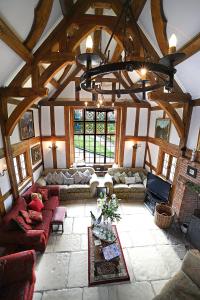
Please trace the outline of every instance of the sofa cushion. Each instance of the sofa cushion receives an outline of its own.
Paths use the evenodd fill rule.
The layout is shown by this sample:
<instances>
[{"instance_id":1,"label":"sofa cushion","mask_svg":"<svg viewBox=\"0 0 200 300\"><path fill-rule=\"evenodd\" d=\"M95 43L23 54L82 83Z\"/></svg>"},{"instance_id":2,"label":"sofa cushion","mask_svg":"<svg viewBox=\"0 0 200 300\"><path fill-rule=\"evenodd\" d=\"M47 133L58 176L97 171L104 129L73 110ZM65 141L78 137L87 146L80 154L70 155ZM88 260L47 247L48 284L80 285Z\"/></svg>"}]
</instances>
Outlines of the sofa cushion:
<instances>
[{"instance_id":1,"label":"sofa cushion","mask_svg":"<svg viewBox=\"0 0 200 300\"><path fill-rule=\"evenodd\" d=\"M141 184L130 184L129 187L131 192L134 191L140 192L144 192L145 190L145 189L144 185L140 183Z\"/></svg>"},{"instance_id":2,"label":"sofa cushion","mask_svg":"<svg viewBox=\"0 0 200 300\"><path fill-rule=\"evenodd\" d=\"M129 186L125 184L117 184L115 185L114 185L113 189L115 190L113 191L120 192L125 192L126 193L130 191Z\"/></svg>"},{"instance_id":3,"label":"sofa cushion","mask_svg":"<svg viewBox=\"0 0 200 300\"><path fill-rule=\"evenodd\" d=\"M77 171L72 175L72 178L74 178L75 185L76 184L82 183L81 182L84 177L82 174L82 172Z\"/></svg>"},{"instance_id":4,"label":"sofa cushion","mask_svg":"<svg viewBox=\"0 0 200 300\"><path fill-rule=\"evenodd\" d=\"M52 184L54 185L57 184L57 174L55 171L52 175L51 185Z\"/></svg>"},{"instance_id":5,"label":"sofa cushion","mask_svg":"<svg viewBox=\"0 0 200 300\"><path fill-rule=\"evenodd\" d=\"M71 178L71 174L67 171L64 175L66 176L64 177Z\"/></svg>"},{"instance_id":6,"label":"sofa cushion","mask_svg":"<svg viewBox=\"0 0 200 300\"><path fill-rule=\"evenodd\" d=\"M48 201L45 201L44 204L44 209L47 210L54 210L58 205L59 207L59 200L58 196L53 196L49 197Z\"/></svg>"},{"instance_id":7,"label":"sofa cushion","mask_svg":"<svg viewBox=\"0 0 200 300\"><path fill-rule=\"evenodd\" d=\"M22 195L23 199L24 197L26 201L28 204L31 200L31 195L32 193L36 193L37 191L38 185L39 184L35 183L25 191Z\"/></svg>"},{"instance_id":8,"label":"sofa cushion","mask_svg":"<svg viewBox=\"0 0 200 300\"><path fill-rule=\"evenodd\" d=\"M32 229L31 225L27 224L23 218L23 217L19 215L17 216L12 219L15 224L16 224L16 228L17 228L22 231L24 232L28 232L27 231Z\"/></svg>"},{"instance_id":9,"label":"sofa cushion","mask_svg":"<svg viewBox=\"0 0 200 300\"><path fill-rule=\"evenodd\" d=\"M119 179L120 177L120 182L123 184L125 184L125 177L127 177L127 175L124 171L121 175L120 173Z\"/></svg>"},{"instance_id":10,"label":"sofa cushion","mask_svg":"<svg viewBox=\"0 0 200 300\"><path fill-rule=\"evenodd\" d=\"M125 184L129 185L130 184L135 184L135 177L125 177Z\"/></svg>"},{"instance_id":11,"label":"sofa cushion","mask_svg":"<svg viewBox=\"0 0 200 300\"><path fill-rule=\"evenodd\" d=\"M31 200L33 200L34 198L38 198L42 203L42 197L41 193L35 193L37 192L31 194Z\"/></svg>"},{"instance_id":12,"label":"sofa cushion","mask_svg":"<svg viewBox=\"0 0 200 300\"><path fill-rule=\"evenodd\" d=\"M29 215L29 212L25 210L20 210L19 213L23 218L26 223L31 225L32 223L33 225L33 222Z\"/></svg>"},{"instance_id":13,"label":"sofa cushion","mask_svg":"<svg viewBox=\"0 0 200 300\"><path fill-rule=\"evenodd\" d=\"M40 212L44 207L43 203L42 203L38 197L34 197L32 201L28 204L28 208L32 210L38 211Z\"/></svg>"},{"instance_id":14,"label":"sofa cushion","mask_svg":"<svg viewBox=\"0 0 200 300\"><path fill-rule=\"evenodd\" d=\"M64 177L63 179L64 174L62 172L58 172L60 173L56 174L55 179L56 177L56 184L62 185L64 182Z\"/></svg>"},{"instance_id":15,"label":"sofa cushion","mask_svg":"<svg viewBox=\"0 0 200 300\"><path fill-rule=\"evenodd\" d=\"M48 185L51 185L52 183L52 173L49 172L46 177L44 177L45 180Z\"/></svg>"},{"instance_id":16,"label":"sofa cushion","mask_svg":"<svg viewBox=\"0 0 200 300\"><path fill-rule=\"evenodd\" d=\"M50 210L43 210L42 212L43 220L42 222L37 224L34 228L36 230L44 230L46 237L50 236L49 235L51 225L50 227L50 225L53 214L54 213Z\"/></svg>"},{"instance_id":17,"label":"sofa cushion","mask_svg":"<svg viewBox=\"0 0 200 300\"><path fill-rule=\"evenodd\" d=\"M141 178L139 173L137 171L134 175L135 179L135 183L139 183L138 184L143 182Z\"/></svg>"},{"instance_id":18,"label":"sofa cushion","mask_svg":"<svg viewBox=\"0 0 200 300\"><path fill-rule=\"evenodd\" d=\"M32 221L32 222L37 223L43 222L42 221L43 219L42 214L43 213L32 210L29 210L29 216Z\"/></svg>"},{"instance_id":19,"label":"sofa cushion","mask_svg":"<svg viewBox=\"0 0 200 300\"><path fill-rule=\"evenodd\" d=\"M92 176L91 175L89 171L90 170L86 170L82 173L83 179L81 180L81 184L85 184L89 183L90 180Z\"/></svg>"},{"instance_id":20,"label":"sofa cushion","mask_svg":"<svg viewBox=\"0 0 200 300\"><path fill-rule=\"evenodd\" d=\"M90 192L90 185L74 184L75 185L65 186L66 191L69 193L81 193Z\"/></svg>"},{"instance_id":21,"label":"sofa cushion","mask_svg":"<svg viewBox=\"0 0 200 300\"><path fill-rule=\"evenodd\" d=\"M13 206L9 212L3 217L3 225L6 226L8 225L9 227L9 224L12 218L16 217L19 213L19 210L25 210L27 209L27 205L24 198L20 197L15 201L15 202Z\"/></svg>"},{"instance_id":22,"label":"sofa cushion","mask_svg":"<svg viewBox=\"0 0 200 300\"><path fill-rule=\"evenodd\" d=\"M44 201L48 201L49 192L47 188L40 188L40 186L37 190L39 194L40 193L42 196L42 200Z\"/></svg>"},{"instance_id":23,"label":"sofa cushion","mask_svg":"<svg viewBox=\"0 0 200 300\"><path fill-rule=\"evenodd\" d=\"M74 178L66 178L64 182L65 185L73 185L74 183Z\"/></svg>"},{"instance_id":24,"label":"sofa cushion","mask_svg":"<svg viewBox=\"0 0 200 300\"><path fill-rule=\"evenodd\" d=\"M120 172L118 172L114 174L113 179L114 183L118 183L119 185L120 181L120 174L121 176Z\"/></svg>"}]
</instances>

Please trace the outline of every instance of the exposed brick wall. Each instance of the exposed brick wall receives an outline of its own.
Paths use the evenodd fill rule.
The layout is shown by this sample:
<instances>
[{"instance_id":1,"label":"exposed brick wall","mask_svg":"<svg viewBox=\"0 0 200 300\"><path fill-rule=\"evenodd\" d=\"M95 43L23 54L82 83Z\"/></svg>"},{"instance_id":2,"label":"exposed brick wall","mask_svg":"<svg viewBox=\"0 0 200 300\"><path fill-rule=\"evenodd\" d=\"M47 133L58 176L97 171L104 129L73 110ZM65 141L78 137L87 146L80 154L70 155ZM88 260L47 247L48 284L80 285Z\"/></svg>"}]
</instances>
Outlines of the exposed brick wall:
<instances>
[{"instance_id":1,"label":"exposed brick wall","mask_svg":"<svg viewBox=\"0 0 200 300\"><path fill-rule=\"evenodd\" d=\"M198 207L200 208L200 196L198 200L198 195L194 192L190 191L187 187L185 183L189 181L194 183L200 185L200 164L195 162L192 162L187 159L183 158L179 158L178 169L176 181L175 186L175 191L172 203L172 205L178 218L178 219L181 223L184 222L189 222L192 214L193 214L195 209ZM188 165L197 169L197 175L195 179L187 174L187 169ZM198 202L199 199L199 204Z\"/></svg>"}]
</instances>

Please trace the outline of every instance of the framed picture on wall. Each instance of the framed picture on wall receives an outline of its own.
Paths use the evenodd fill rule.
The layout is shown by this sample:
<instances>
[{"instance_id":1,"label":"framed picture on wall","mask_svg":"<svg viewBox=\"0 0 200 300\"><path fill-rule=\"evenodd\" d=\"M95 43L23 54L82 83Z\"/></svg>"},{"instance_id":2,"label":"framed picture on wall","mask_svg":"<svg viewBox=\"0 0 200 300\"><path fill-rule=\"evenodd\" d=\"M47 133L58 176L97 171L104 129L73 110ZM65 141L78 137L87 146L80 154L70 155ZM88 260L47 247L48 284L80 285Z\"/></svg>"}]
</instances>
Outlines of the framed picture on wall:
<instances>
[{"instance_id":1,"label":"framed picture on wall","mask_svg":"<svg viewBox=\"0 0 200 300\"><path fill-rule=\"evenodd\" d=\"M40 144L37 145L31 148L31 152L32 164L34 165L39 161L42 159L41 147Z\"/></svg>"},{"instance_id":2,"label":"framed picture on wall","mask_svg":"<svg viewBox=\"0 0 200 300\"><path fill-rule=\"evenodd\" d=\"M21 140L25 140L31 138L35 136L34 126L33 111L27 111L20 120L19 124L20 134Z\"/></svg>"},{"instance_id":3,"label":"framed picture on wall","mask_svg":"<svg viewBox=\"0 0 200 300\"><path fill-rule=\"evenodd\" d=\"M196 146L197 151L200 151L200 128L199 131L197 143L197 148Z\"/></svg>"},{"instance_id":4,"label":"framed picture on wall","mask_svg":"<svg viewBox=\"0 0 200 300\"><path fill-rule=\"evenodd\" d=\"M165 141L169 141L169 137L171 124L171 120L168 118L162 119L164 118L158 118L156 119L155 132L155 138L159 138L165 140Z\"/></svg>"}]
</instances>

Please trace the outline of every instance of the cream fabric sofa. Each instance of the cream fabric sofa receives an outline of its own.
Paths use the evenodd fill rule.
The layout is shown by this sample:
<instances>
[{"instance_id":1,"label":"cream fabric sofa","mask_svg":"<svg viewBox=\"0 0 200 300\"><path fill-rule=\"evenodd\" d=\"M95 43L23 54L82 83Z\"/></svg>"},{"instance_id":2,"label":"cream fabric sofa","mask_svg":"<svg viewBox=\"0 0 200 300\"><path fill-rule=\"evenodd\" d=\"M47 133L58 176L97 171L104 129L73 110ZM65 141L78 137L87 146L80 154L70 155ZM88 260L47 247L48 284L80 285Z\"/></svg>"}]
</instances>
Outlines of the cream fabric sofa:
<instances>
[{"instance_id":1,"label":"cream fabric sofa","mask_svg":"<svg viewBox=\"0 0 200 300\"><path fill-rule=\"evenodd\" d=\"M57 173L61 172L65 173L68 172L72 175L77 171L85 172L84 171L88 169L92 177L91 178L88 184L83 184L63 185L58 185L60 189L60 199L61 201L70 200L76 200L81 199L81 200L94 198L96 195L96 189L99 184L97 177L93 168L91 167L78 167L80 168L60 169L45 169L42 174L42 175L37 181L38 184L42 186L46 186L47 184L44 178L48 173L52 173L57 172ZM52 185L47 185L50 186Z\"/></svg>"},{"instance_id":2,"label":"cream fabric sofa","mask_svg":"<svg viewBox=\"0 0 200 300\"><path fill-rule=\"evenodd\" d=\"M189 250L184 258L181 269L175 276L168 281L161 291L160 294L155 297L154 300L200 300L200 252L197 250Z\"/></svg>"},{"instance_id":3,"label":"cream fabric sofa","mask_svg":"<svg viewBox=\"0 0 200 300\"><path fill-rule=\"evenodd\" d=\"M145 190L145 185L142 181L142 183L129 184L119 183L114 183L113 176L117 173L121 173L121 175L124 171L127 175L129 172L142 174L145 176L147 175L147 171L145 169L141 168L129 168L121 167L117 168L109 168L108 171L105 176L105 185L107 188L109 195L114 194L118 195L116 196L122 199L143 200L144 200Z\"/></svg>"}]
</instances>

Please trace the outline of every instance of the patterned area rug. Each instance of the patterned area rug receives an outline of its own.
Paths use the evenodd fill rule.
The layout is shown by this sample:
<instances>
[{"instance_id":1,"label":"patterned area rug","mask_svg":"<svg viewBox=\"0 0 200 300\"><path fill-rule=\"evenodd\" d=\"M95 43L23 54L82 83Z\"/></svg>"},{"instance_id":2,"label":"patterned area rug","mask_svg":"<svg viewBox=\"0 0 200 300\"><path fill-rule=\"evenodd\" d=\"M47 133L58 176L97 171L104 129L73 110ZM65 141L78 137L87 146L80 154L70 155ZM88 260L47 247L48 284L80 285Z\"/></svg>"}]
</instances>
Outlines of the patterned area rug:
<instances>
[{"instance_id":1,"label":"patterned area rug","mask_svg":"<svg viewBox=\"0 0 200 300\"><path fill-rule=\"evenodd\" d=\"M112 226L113 233L117 236L115 243L120 251L120 256L109 261L105 260L101 249L109 244L102 241L101 245L96 246L94 241L98 239L93 235L91 227L88 227L88 278L89 286L93 286L95 285L130 280L122 249L118 235L117 230L115 225Z\"/></svg>"}]
</instances>

